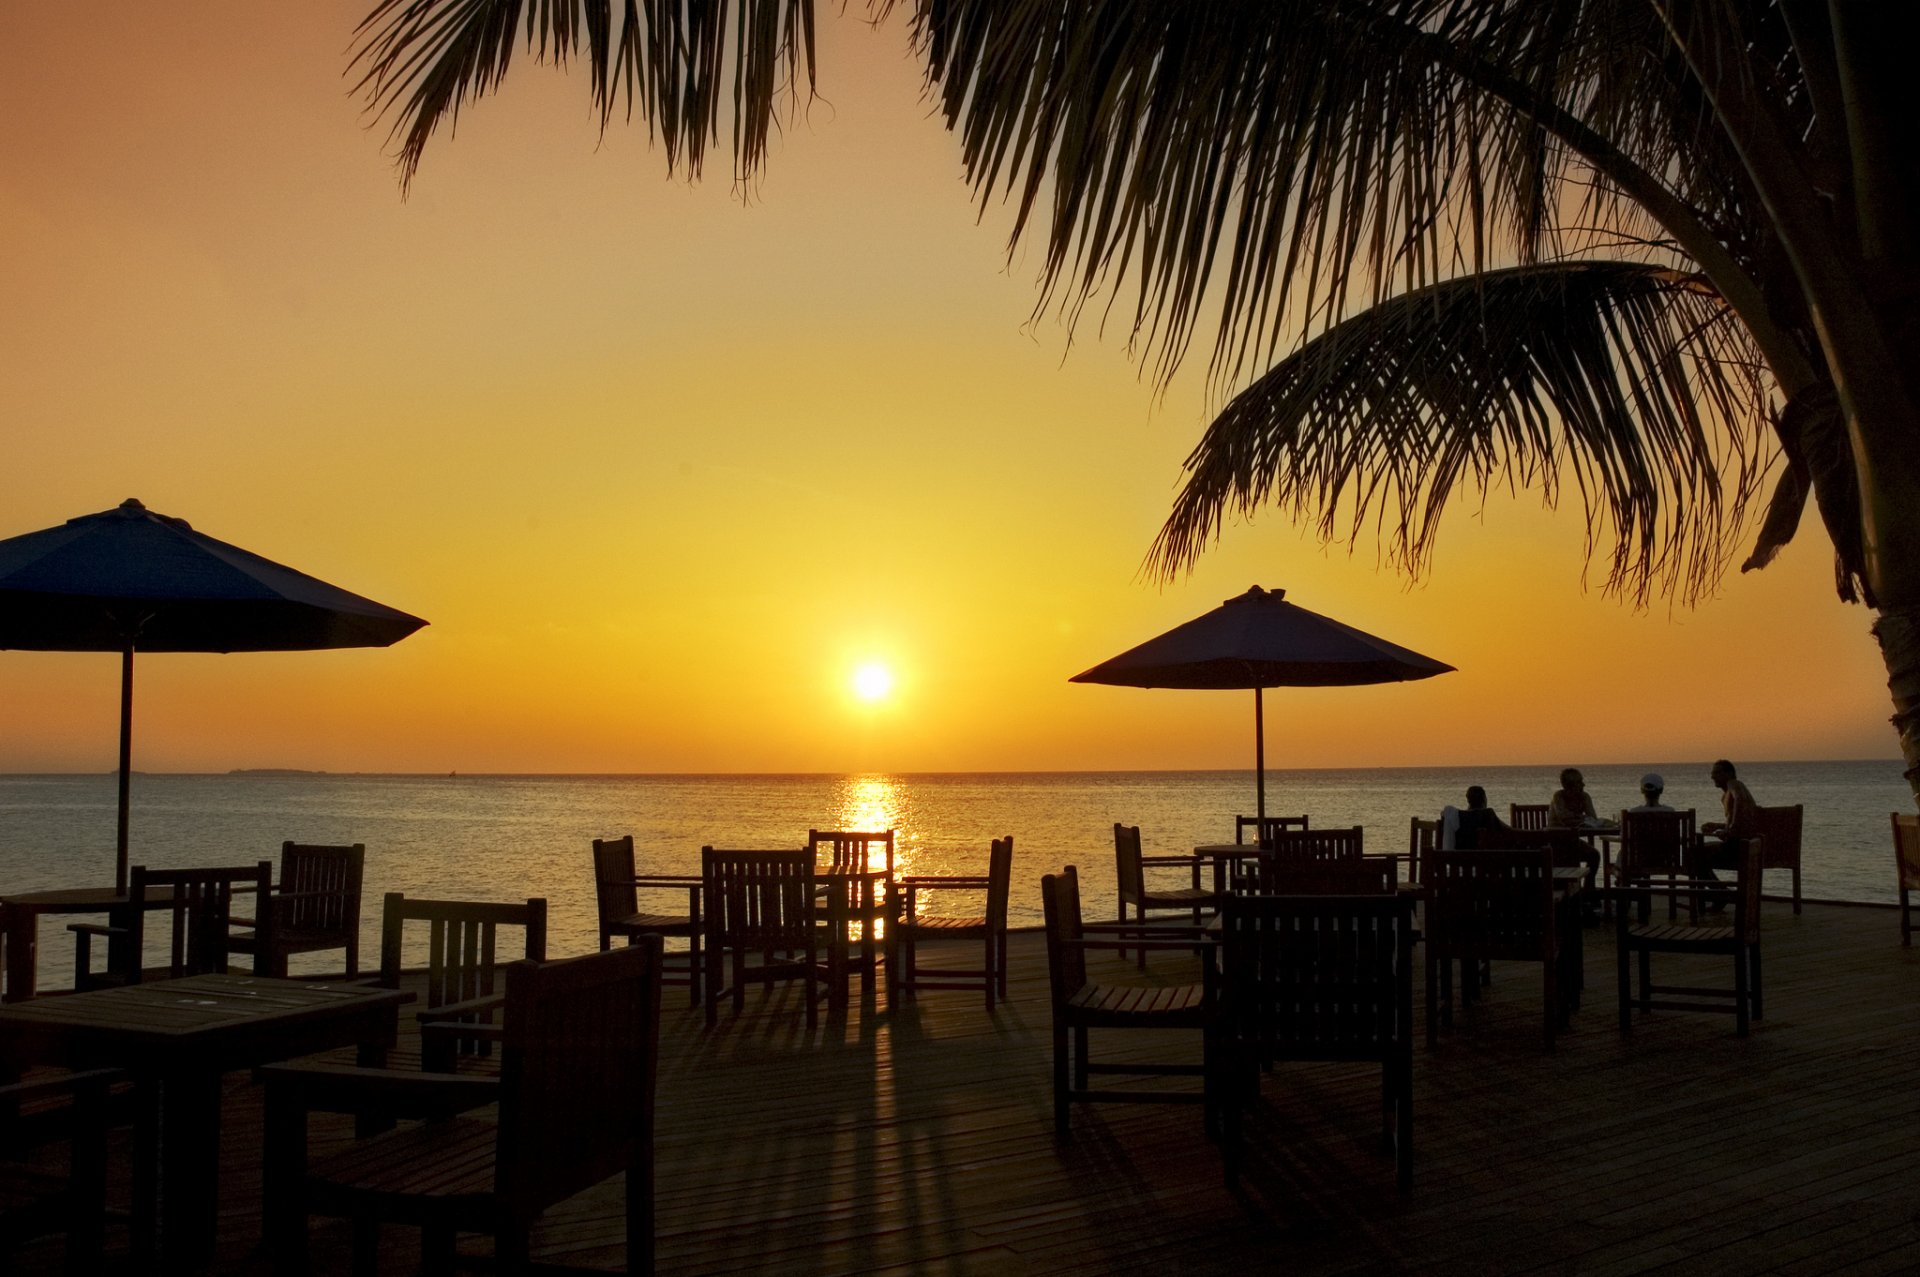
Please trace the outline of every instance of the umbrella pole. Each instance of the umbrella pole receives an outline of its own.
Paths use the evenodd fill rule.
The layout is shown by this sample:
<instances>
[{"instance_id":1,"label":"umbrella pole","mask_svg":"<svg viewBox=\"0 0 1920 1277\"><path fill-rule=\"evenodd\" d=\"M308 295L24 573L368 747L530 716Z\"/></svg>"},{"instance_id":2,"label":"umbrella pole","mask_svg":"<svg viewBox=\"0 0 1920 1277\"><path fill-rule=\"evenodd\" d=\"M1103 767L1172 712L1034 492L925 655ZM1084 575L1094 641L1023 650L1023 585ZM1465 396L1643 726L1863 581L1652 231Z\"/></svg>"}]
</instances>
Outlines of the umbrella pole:
<instances>
[{"instance_id":1,"label":"umbrella pole","mask_svg":"<svg viewBox=\"0 0 1920 1277\"><path fill-rule=\"evenodd\" d=\"M134 649L130 642L122 652L121 693L116 861L116 893L127 890L130 786L131 725Z\"/></svg>"},{"instance_id":2,"label":"umbrella pole","mask_svg":"<svg viewBox=\"0 0 1920 1277\"><path fill-rule=\"evenodd\" d=\"M1261 823L1255 827L1263 838L1265 833L1264 818L1264 746L1263 693L1262 688L1255 686L1256 752L1256 816Z\"/></svg>"}]
</instances>

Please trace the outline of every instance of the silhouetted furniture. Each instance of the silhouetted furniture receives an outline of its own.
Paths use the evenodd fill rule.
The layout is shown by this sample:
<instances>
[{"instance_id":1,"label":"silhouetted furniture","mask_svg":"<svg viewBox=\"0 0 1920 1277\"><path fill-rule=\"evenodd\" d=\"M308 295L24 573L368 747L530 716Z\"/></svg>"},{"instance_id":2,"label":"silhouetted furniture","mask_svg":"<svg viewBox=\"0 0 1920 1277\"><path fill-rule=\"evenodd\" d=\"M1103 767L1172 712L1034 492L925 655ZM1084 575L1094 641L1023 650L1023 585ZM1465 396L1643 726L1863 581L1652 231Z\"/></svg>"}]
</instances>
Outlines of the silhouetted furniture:
<instances>
[{"instance_id":1,"label":"silhouetted furniture","mask_svg":"<svg viewBox=\"0 0 1920 1277\"><path fill-rule=\"evenodd\" d=\"M404 967L408 923L425 929L427 966L423 1008L415 1013L421 1029L421 1067L451 1073L461 1057L489 1057L503 1029L494 1019L504 995L496 991L499 954L498 932L501 927L521 928L524 938L520 957L537 962L546 958L547 901L535 897L520 903L408 898L397 891L384 897L381 962L377 985L397 990Z\"/></svg>"},{"instance_id":2,"label":"silhouetted furniture","mask_svg":"<svg viewBox=\"0 0 1920 1277\"><path fill-rule=\"evenodd\" d=\"M702 848L706 968L705 987L707 1024L715 1025L721 994L730 994L736 1015L744 1009L745 985L797 981L803 984L808 1029L817 1026L822 977L815 885L815 852L807 848L792 850L731 850Z\"/></svg>"},{"instance_id":3,"label":"silhouetted furniture","mask_svg":"<svg viewBox=\"0 0 1920 1277\"><path fill-rule=\"evenodd\" d=\"M130 872L127 904L115 910L113 925L73 924L68 928L76 937L75 989L82 991L137 983L151 975L172 978L227 971L233 898L237 891L250 890L256 895L255 908L264 908L270 899L271 863L263 859L252 866L163 869L134 866ZM167 966L151 973L143 970L143 953L149 912L158 912L151 903L163 899L172 924ZM107 968L99 973L91 969L91 941L97 937L107 940ZM254 971L262 972L265 954L254 954Z\"/></svg>"},{"instance_id":4,"label":"silhouetted furniture","mask_svg":"<svg viewBox=\"0 0 1920 1277\"><path fill-rule=\"evenodd\" d=\"M1235 843L1244 845L1248 843L1247 835L1250 830L1255 831L1254 844L1267 846L1275 832L1285 830L1304 830L1310 827L1310 817L1307 813L1296 816L1284 816L1270 815L1265 817L1236 815Z\"/></svg>"},{"instance_id":5,"label":"silhouetted furniture","mask_svg":"<svg viewBox=\"0 0 1920 1277\"><path fill-rule=\"evenodd\" d=\"M1510 803L1509 825L1512 830L1524 832L1535 832L1548 828L1548 816L1550 808L1549 803L1533 804Z\"/></svg>"},{"instance_id":6,"label":"silhouetted furniture","mask_svg":"<svg viewBox=\"0 0 1920 1277\"><path fill-rule=\"evenodd\" d=\"M1334 860L1287 861L1265 856L1249 862L1233 883L1233 895L1376 895L1396 893L1398 886L1397 865L1393 858L1384 856Z\"/></svg>"},{"instance_id":7,"label":"silhouetted furniture","mask_svg":"<svg viewBox=\"0 0 1920 1277\"><path fill-rule=\"evenodd\" d=\"M986 877L909 875L895 880L901 903L890 925L889 937L894 951L888 967L895 987L910 994L921 988L981 988L989 1011L1006 995L1007 923L1013 843L1011 836L991 841ZM979 970L921 967L917 945L921 940L980 940L983 945L983 965ZM976 917L919 913L921 895L946 891L984 892L984 912Z\"/></svg>"},{"instance_id":8,"label":"silhouetted furniture","mask_svg":"<svg viewBox=\"0 0 1920 1277\"><path fill-rule=\"evenodd\" d=\"M396 1036L399 1008L409 994L357 984L313 982L234 974L208 974L135 984L0 1006L0 1068L37 1063L69 1067L117 1067L135 1076L142 1113L136 1126L133 1251L142 1257L153 1250L152 1213L141 1208L159 1186L161 1240L169 1267L188 1267L211 1259L215 1232L223 1074L343 1046L356 1046L361 1063L380 1066Z\"/></svg>"},{"instance_id":9,"label":"silhouetted furniture","mask_svg":"<svg viewBox=\"0 0 1920 1277\"><path fill-rule=\"evenodd\" d=\"M346 846L309 845L286 841L282 847L279 884L273 890L270 909L261 909L259 918L232 917L231 924L254 928L228 935L229 952L258 954L256 969L277 977L285 977L290 954L344 950L345 973L349 978L358 974L362 891L365 851L363 843Z\"/></svg>"},{"instance_id":10,"label":"silhouetted furniture","mask_svg":"<svg viewBox=\"0 0 1920 1277\"><path fill-rule=\"evenodd\" d=\"M1263 1068L1277 1061L1369 1061L1381 1064L1383 1140L1395 1150L1399 1185L1405 1191L1412 1183L1412 992L1413 900L1399 896L1270 896L1228 897L1220 914L1221 1002L1208 1086L1212 1108L1220 1115L1226 1178L1230 1186L1238 1183L1243 1109L1258 1100Z\"/></svg>"},{"instance_id":11,"label":"silhouetted furniture","mask_svg":"<svg viewBox=\"0 0 1920 1277\"><path fill-rule=\"evenodd\" d=\"M1739 1036L1747 1036L1750 1018L1759 1020L1763 1013L1760 945L1762 840L1755 838L1745 842L1735 883L1703 881L1683 876L1650 876L1620 888L1621 906L1616 912L1620 1028L1623 1032L1631 1030L1632 1009L1734 1012ZM1732 989L1654 984L1650 956L1655 953L1731 956L1734 968ZM1648 921L1647 901L1653 894L1685 893L1693 901L1725 908L1727 918L1711 922ZM1638 992L1633 989L1632 968L1637 957Z\"/></svg>"},{"instance_id":12,"label":"silhouetted furniture","mask_svg":"<svg viewBox=\"0 0 1920 1277\"><path fill-rule=\"evenodd\" d=\"M1159 929L1126 922L1090 927L1082 923L1076 868L1068 865L1060 874L1044 875L1041 882L1046 931L1052 1014L1052 1088L1057 1133L1065 1136L1070 1130L1069 1105L1074 1102L1107 1102L1205 1104L1205 1093L1091 1088L1089 1075L1160 1076L1206 1076L1205 1062L1197 1065L1141 1062L1094 1063L1088 1054L1090 1029L1206 1029L1209 1016L1208 993L1202 984L1148 989L1096 984L1088 976L1086 954L1092 950L1194 949L1199 929L1171 939Z\"/></svg>"},{"instance_id":13,"label":"silhouetted furniture","mask_svg":"<svg viewBox=\"0 0 1920 1277\"><path fill-rule=\"evenodd\" d=\"M1440 1028L1452 1023L1451 962L1457 959L1465 965L1494 960L1538 961L1542 966L1544 1037L1549 1050L1567 1015L1568 993L1577 988L1577 976L1566 968L1569 964L1555 901L1559 894L1550 849L1481 849L1437 852L1430 858L1425 918L1428 1045L1436 1045Z\"/></svg>"},{"instance_id":14,"label":"silhouetted furniture","mask_svg":"<svg viewBox=\"0 0 1920 1277\"><path fill-rule=\"evenodd\" d=\"M1406 861L1407 865L1406 882L1417 886L1425 882L1424 867L1427 856L1441 847L1441 821L1437 819L1428 820L1413 816L1410 820L1409 840Z\"/></svg>"},{"instance_id":15,"label":"silhouetted furniture","mask_svg":"<svg viewBox=\"0 0 1920 1277\"><path fill-rule=\"evenodd\" d=\"M1763 869L1786 869L1791 873L1793 912L1798 916L1802 911L1802 840L1804 807L1800 804L1785 806L1762 806L1758 808L1757 836L1763 844Z\"/></svg>"},{"instance_id":16,"label":"silhouetted furniture","mask_svg":"<svg viewBox=\"0 0 1920 1277\"><path fill-rule=\"evenodd\" d=\"M1903 946L1911 946L1913 929L1911 909L1911 892L1920 889L1920 814L1905 814L1896 812L1891 814L1900 909Z\"/></svg>"},{"instance_id":17,"label":"silhouetted furniture","mask_svg":"<svg viewBox=\"0 0 1920 1277\"><path fill-rule=\"evenodd\" d=\"M860 973L864 993L871 993L880 954L879 935L893 897L891 889L895 874L895 831L825 831L809 829L808 847L816 856L817 873L816 894L824 904L818 920L829 927L827 959L830 973L830 995L837 1005L844 1001L846 980L854 969ZM851 956L856 946L860 956L856 959Z\"/></svg>"},{"instance_id":18,"label":"silhouetted furniture","mask_svg":"<svg viewBox=\"0 0 1920 1277\"><path fill-rule=\"evenodd\" d=\"M102 1069L31 1082L0 1085L0 1270L6 1269L9 1255L24 1242L43 1236L66 1234L65 1271L73 1275L99 1272L106 1215L107 1141L110 1084L126 1076L116 1070ZM58 1142L70 1145L66 1175L52 1175L18 1159L30 1150Z\"/></svg>"},{"instance_id":19,"label":"silhouetted furniture","mask_svg":"<svg viewBox=\"0 0 1920 1277\"><path fill-rule=\"evenodd\" d=\"M392 1222L422 1228L427 1272L452 1271L454 1234L463 1231L494 1234L498 1268L514 1273L527 1269L529 1228L548 1207L625 1172L627 1273L653 1273L654 1212L653 1145L660 1001L661 940L649 934L632 946L557 962L515 962L505 969L501 1073L497 1079L295 1064L263 1067L267 1106L266 1233L276 1272L302 1270L309 1213L348 1216L355 1221L356 1268L375 1254L378 1224ZM366 1106L428 1121L395 1128L308 1163L307 1116L314 1110L359 1111ZM497 1101L497 1118L469 1117L470 1110Z\"/></svg>"},{"instance_id":20,"label":"silhouetted furniture","mask_svg":"<svg viewBox=\"0 0 1920 1277\"><path fill-rule=\"evenodd\" d=\"M1364 853L1364 829L1360 826L1340 829L1305 829L1276 831L1262 849L1277 861L1294 863L1315 862L1358 861Z\"/></svg>"},{"instance_id":21,"label":"silhouetted furniture","mask_svg":"<svg viewBox=\"0 0 1920 1277\"><path fill-rule=\"evenodd\" d=\"M1668 812L1642 812L1623 810L1620 815L1620 855L1614 867L1618 884L1625 886L1652 876L1667 877L1690 872L1698 843L1695 808ZM1669 917L1676 916L1678 900L1669 895Z\"/></svg>"},{"instance_id":22,"label":"silhouetted furniture","mask_svg":"<svg viewBox=\"0 0 1920 1277\"><path fill-rule=\"evenodd\" d=\"M637 874L633 838L630 834L616 839L592 840L600 950L607 951L615 938L623 938L630 944L647 933L689 941L684 955L669 954L663 961L662 978L665 983L689 985L691 1005L700 1002L702 916L701 911L702 879L696 875ZM683 892L686 906L659 911L641 911L639 894L643 891L677 902Z\"/></svg>"},{"instance_id":23,"label":"silhouetted furniture","mask_svg":"<svg viewBox=\"0 0 1920 1277\"><path fill-rule=\"evenodd\" d=\"M1118 922L1146 925L1150 910L1180 910L1190 915L1192 926L1200 925L1203 911L1217 907L1220 893L1200 886L1201 865L1206 861L1199 855L1143 856L1139 827L1115 823L1114 828L1118 914ZM1146 871L1154 867L1183 867L1190 871L1190 886L1175 888L1152 888L1146 881ZM1145 969L1147 949L1142 947L1138 955L1139 967Z\"/></svg>"}]
</instances>

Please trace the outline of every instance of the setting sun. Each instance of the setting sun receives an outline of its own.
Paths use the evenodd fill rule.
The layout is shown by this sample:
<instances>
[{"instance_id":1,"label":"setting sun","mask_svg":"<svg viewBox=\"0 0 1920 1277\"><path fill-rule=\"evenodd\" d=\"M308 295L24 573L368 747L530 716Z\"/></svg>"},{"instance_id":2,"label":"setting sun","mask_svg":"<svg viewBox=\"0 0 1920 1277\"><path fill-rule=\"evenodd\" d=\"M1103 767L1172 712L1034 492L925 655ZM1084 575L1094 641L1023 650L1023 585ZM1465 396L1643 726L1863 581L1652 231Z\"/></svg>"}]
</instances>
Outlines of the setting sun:
<instances>
[{"instance_id":1,"label":"setting sun","mask_svg":"<svg viewBox=\"0 0 1920 1277\"><path fill-rule=\"evenodd\" d=\"M867 663L857 668L853 676L852 684L855 694L863 701L876 702L888 696L893 689L894 679L890 670L881 664Z\"/></svg>"}]
</instances>

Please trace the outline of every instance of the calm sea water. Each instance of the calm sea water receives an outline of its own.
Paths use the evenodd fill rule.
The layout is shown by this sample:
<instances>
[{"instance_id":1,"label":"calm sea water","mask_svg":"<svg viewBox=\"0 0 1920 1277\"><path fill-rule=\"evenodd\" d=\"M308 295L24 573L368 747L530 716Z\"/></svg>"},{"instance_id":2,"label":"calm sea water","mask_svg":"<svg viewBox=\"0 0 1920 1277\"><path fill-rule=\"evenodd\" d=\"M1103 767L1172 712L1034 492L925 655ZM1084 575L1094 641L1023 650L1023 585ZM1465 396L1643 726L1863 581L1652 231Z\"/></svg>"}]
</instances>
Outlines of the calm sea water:
<instances>
[{"instance_id":1,"label":"calm sea water","mask_svg":"<svg viewBox=\"0 0 1920 1277\"><path fill-rule=\"evenodd\" d=\"M1232 841L1234 815L1255 807L1251 773L1235 772L705 776L140 775L133 778L132 861L151 865L238 864L276 856L280 842L364 843L368 850L364 954L374 955L381 893L485 899L548 898L551 951L558 956L596 947L589 840L632 832L645 871L697 873L701 845L768 848L803 845L808 828L895 828L904 872L980 872L991 837L1015 837L1014 921L1039 922L1039 875L1069 862L1081 866L1090 916L1112 916L1112 823L1139 824L1148 854L1182 851L1199 842ZM1761 804L1805 804L1804 892L1814 898L1883 901L1895 899L1888 812L1914 809L1898 762L1743 763L1741 773ZM1270 813L1310 812L1316 826L1364 825L1369 850L1403 850L1410 815L1433 816L1475 782L1487 787L1493 805L1545 801L1556 785L1557 766L1279 771L1267 777ZM114 776L0 776L0 891L93 885L111 881L115 814ZM1638 778L1649 769L1666 776L1668 803L1717 819L1720 805L1704 761L1583 768L1601 813L1636 803ZM43 920L42 981L55 988L71 973L63 918Z\"/></svg>"}]
</instances>

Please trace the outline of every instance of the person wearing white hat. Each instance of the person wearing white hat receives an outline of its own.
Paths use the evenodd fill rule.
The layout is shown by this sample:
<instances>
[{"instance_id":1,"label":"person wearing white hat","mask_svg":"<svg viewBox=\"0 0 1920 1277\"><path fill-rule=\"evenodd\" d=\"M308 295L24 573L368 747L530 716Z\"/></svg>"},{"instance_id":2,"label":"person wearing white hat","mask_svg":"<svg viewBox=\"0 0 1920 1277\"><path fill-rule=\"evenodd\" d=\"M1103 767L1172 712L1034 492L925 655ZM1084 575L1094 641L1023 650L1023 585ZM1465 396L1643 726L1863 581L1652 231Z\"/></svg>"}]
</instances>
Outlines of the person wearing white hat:
<instances>
[{"instance_id":1,"label":"person wearing white hat","mask_svg":"<svg viewBox=\"0 0 1920 1277\"><path fill-rule=\"evenodd\" d=\"M1643 799L1642 804L1629 810L1635 812L1668 812L1675 810L1661 801L1664 788L1663 778L1656 773L1648 773L1640 780L1640 789Z\"/></svg>"}]
</instances>

